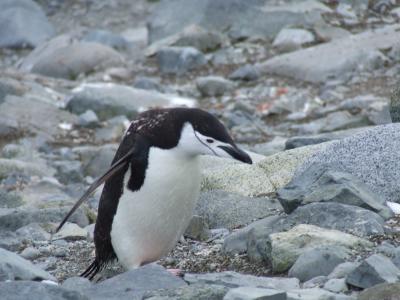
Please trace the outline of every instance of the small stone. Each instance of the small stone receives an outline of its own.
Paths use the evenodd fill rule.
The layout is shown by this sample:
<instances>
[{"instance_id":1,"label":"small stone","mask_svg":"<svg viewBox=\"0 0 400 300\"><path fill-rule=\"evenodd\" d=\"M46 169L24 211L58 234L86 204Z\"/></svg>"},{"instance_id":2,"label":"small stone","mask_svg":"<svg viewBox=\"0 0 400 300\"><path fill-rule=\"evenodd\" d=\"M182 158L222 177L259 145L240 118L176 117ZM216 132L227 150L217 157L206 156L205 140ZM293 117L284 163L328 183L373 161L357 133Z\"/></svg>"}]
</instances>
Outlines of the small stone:
<instances>
[{"instance_id":1,"label":"small stone","mask_svg":"<svg viewBox=\"0 0 400 300\"><path fill-rule=\"evenodd\" d=\"M89 279L81 277L72 277L68 278L63 282L61 286L66 289L77 291L83 291L91 287L92 285L91 281Z\"/></svg>"},{"instance_id":2,"label":"small stone","mask_svg":"<svg viewBox=\"0 0 400 300\"><path fill-rule=\"evenodd\" d=\"M99 121L97 116L95 112L92 110L88 110L80 115L79 114L78 124L79 126L91 128L97 127L99 125Z\"/></svg>"},{"instance_id":3,"label":"small stone","mask_svg":"<svg viewBox=\"0 0 400 300\"><path fill-rule=\"evenodd\" d=\"M204 98L205 97L221 96L226 92L232 90L234 86L234 83L221 77L215 76L209 76L205 77L198 77L196 80L196 85L198 89Z\"/></svg>"},{"instance_id":4,"label":"small stone","mask_svg":"<svg viewBox=\"0 0 400 300\"><path fill-rule=\"evenodd\" d=\"M197 240L203 241L208 239L210 237L210 233L207 222L205 221L203 217L198 216L194 215L191 220L186 230L185 231L184 236Z\"/></svg>"},{"instance_id":5,"label":"small stone","mask_svg":"<svg viewBox=\"0 0 400 300\"><path fill-rule=\"evenodd\" d=\"M312 33L304 29L289 28L285 28L280 31L276 37L273 42L273 46L277 48L283 52L287 52L295 50L300 48L305 45L315 42L315 38Z\"/></svg>"},{"instance_id":6,"label":"small stone","mask_svg":"<svg viewBox=\"0 0 400 300\"><path fill-rule=\"evenodd\" d=\"M185 73L201 66L205 65L207 61L205 57L201 52L194 48L190 47L164 47L157 52L157 61L159 68L162 73L168 74L172 74L181 75Z\"/></svg>"},{"instance_id":7,"label":"small stone","mask_svg":"<svg viewBox=\"0 0 400 300\"><path fill-rule=\"evenodd\" d=\"M331 279L327 281L324 285L324 289L328 290L335 293L340 293L348 291L348 289L345 278L341 278L339 279Z\"/></svg>"},{"instance_id":8,"label":"small stone","mask_svg":"<svg viewBox=\"0 0 400 300\"><path fill-rule=\"evenodd\" d=\"M38 249L31 247L27 247L20 253L21 257L25 258L26 259L31 260L35 259L41 255L40 251Z\"/></svg>"},{"instance_id":9,"label":"small stone","mask_svg":"<svg viewBox=\"0 0 400 300\"><path fill-rule=\"evenodd\" d=\"M74 291L68 290L58 286L53 282L50 284L51 281L42 282L26 281L13 281L11 282L0 282L0 299L15 300L31 299L56 300L88 300L88 298L81 293Z\"/></svg>"},{"instance_id":10,"label":"small stone","mask_svg":"<svg viewBox=\"0 0 400 300\"><path fill-rule=\"evenodd\" d=\"M223 299L224 300L239 300L237 299L244 300L287 300L286 292L277 290L260 288L252 287L237 287L239 288L230 289Z\"/></svg>"},{"instance_id":11,"label":"small stone","mask_svg":"<svg viewBox=\"0 0 400 300\"><path fill-rule=\"evenodd\" d=\"M391 96L390 109L389 107L391 118L393 123L400 122L400 87L399 87L395 89L394 89Z\"/></svg>"},{"instance_id":12,"label":"small stone","mask_svg":"<svg viewBox=\"0 0 400 300\"><path fill-rule=\"evenodd\" d=\"M172 300L176 299L183 300L199 299L206 300L222 300L224 296L227 292L228 288L221 286L209 284L198 284L194 285L189 285L173 289L169 289L157 290L149 292L146 292L143 299L150 300Z\"/></svg>"},{"instance_id":13,"label":"small stone","mask_svg":"<svg viewBox=\"0 0 400 300\"><path fill-rule=\"evenodd\" d=\"M78 161L67 160L65 161L55 161L53 164L57 171L57 173L55 176L60 182L64 184L68 184L72 182L82 182L83 180L81 163Z\"/></svg>"},{"instance_id":14,"label":"small stone","mask_svg":"<svg viewBox=\"0 0 400 300\"><path fill-rule=\"evenodd\" d=\"M95 135L95 141L98 143L115 142L119 142L124 133L129 126L130 122L125 116L117 116L111 119L110 119L106 122L105 126L96 130Z\"/></svg>"},{"instance_id":15,"label":"small stone","mask_svg":"<svg viewBox=\"0 0 400 300\"><path fill-rule=\"evenodd\" d=\"M252 81L256 80L260 77L260 73L258 69L254 66L249 64L245 64L247 65L240 67L233 72L229 76L230 79L235 80Z\"/></svg>"},{"instance_id":16,"label":"small stone","mask_svg":"<svg viewBox=\"0 0 400 300\"><path fill-rule=\"evenodd\" d=\"M23 226L16 230L16 234L23 239L29 240L32 241L47 241L50 239L51 235L47 232L37 223L30 223L30 224Z\"/></svg>"},{"instance_id":17,"label":"small stone","mask_svg":"<svg viewBox=\"0 0 400 300\"><path fill-rule=\"evenodd\" d=\"M392 263L390 259L380 254L373 254L362 262L356 269L347 276L346 281L347 284L361 288L368 288L380 283L394 283L398 281L400 274L400 270Z\"/></svg>"},{"instance_id":18,"label":"small stone","mask_svg":"<svg viewBox=\"0 0 400 300\"><path fill-rule=\"evenodd\" d=\"M133 86L136 88L147 90L162 91L163 89L158 79L154 78L146 77L138 77L134 79Z\"/></svg>"},{"instance_id":19,"label":"small stone","mask_svg":"<svg viewBox=\"0 0 400 300\"><path fill-rule=\"evenodd\" d=\"M335 268L328 276L329 279L335 279L344 278L346 277L356 269L360 264L361 263L355 262L345 262L336 266Z\"/></svg>"},{"instance_id":20,"label":"small stone","mask_svg":"<svg viewBox=\"0 0 400 300\"><path fill-rule=\"evenodd\" d=\"M0 248L0 281L11 280L55 280L53 276L41 269L34 265L29 261L23 258L16 254Z\"/></svg>"},{"instance_id":21,"label":"small stone","mask_svg":"<svg viewBox=\"0 0 400 300\"><path fill-rule=\"evenodd\" d=\"M305 288L309 288L322 287L327 280L328 280L326 276L317 276L315 277L310 279L303 283L302 287Z\"/></svg>"},{"instance_id":22,"label":"small stone","mask_svg":"<svg viewBox=\"0 0 400 300\"><path fill-rule=\"evenodd\" d=\"M16 252L20 250L23 246L23 242L24 242L18 235L11 231L0 231L0 248L2 248L9 251Z\"/></svg>"},{"instance_id":23,"label":"small stone","mask_svg":"<svg viewBox=\"0 0 400 300\"><path fill-rule=\"evenodd\" d=\"M62 239L71 241L78 240L86 239L87 237L87 231L76 224L67 222L64 225L59 232L58 232L53 236L53 240L57 240Z\"/></svg>"},{"instance_id":24,"label":"small stone","mask_svg":"<svg viewBox=\"0 0 400 300\"><path fill-rule=\"evenodd\" d=\"M118 50L122 50L127 48L128 46L128 42L122 37L109 31L103 30L90 30L82 39L83 41L90 42L95 42L100 43Z\"/></svg>"},{"instance_id":25,"label":"small stone","mask_svg":"<svg viewBox=\"0 0 400 300\"><path fill-rule=\"evenodd\" d=\"M55 257L65 257L67 256L67 252L66 249L60 248L55 249L52 253Z\"/></svg>"},{"instance_id":26,"label":"small stone","mask_svg":"<svg viewBox=\"0 0 400 300\"><path fill-rule=\"evenodd\" d=\"M87 237L89 241L93 241L94 239L94 233L95 223L91 224L90 224L84 228L87 232L88 233L88 237Z\"/></svg>"},{"instance_id":27,"label":"small stone","mask_svg":"<svg viewBox=\"0 0 400 300\"><path fill-rule=\"evenodd\" d=\"M312 249L308 251L303 252L298 258L294 264L290 269L288 274L290 277L294 277L298 278L303 282L315 277L323 275L325 276L329 275L338 264L343 263L348 254L344 248L332 246L327 247L321 247Z\"/></svg>"}]
</instances>

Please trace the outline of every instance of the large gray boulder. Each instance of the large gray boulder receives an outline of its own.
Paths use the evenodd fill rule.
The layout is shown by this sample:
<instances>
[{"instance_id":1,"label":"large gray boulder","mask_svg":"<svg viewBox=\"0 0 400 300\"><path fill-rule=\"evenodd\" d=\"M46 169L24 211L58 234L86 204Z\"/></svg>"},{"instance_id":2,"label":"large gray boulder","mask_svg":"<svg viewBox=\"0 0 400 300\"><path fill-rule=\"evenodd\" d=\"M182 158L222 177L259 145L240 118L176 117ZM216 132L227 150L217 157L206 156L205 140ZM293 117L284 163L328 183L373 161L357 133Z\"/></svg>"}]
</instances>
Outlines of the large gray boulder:
<instances>
[{"instance_id":1,"label":"large gray boulder","mask_svg":"<svg viewBox=\"0 0 400 300\"><path fill-rule=\"evenodd\" d=\"M112 48L105 45L93 42L74 42L70 37L61 36L42 45L27 56L20 66L21 70L51 77L68 79L73 80L79 75L100 70L112 66L122 66L124 61L122 56Z\"/></svg>"},{"instance_id":2,"label":"large gray boulder","mask_svg":"<svg viewBox=\"0 0 400 300\"><path fill-rule=\"evenodd\" d=\"M34 134L41 135L50 140L54 138L57 135L61 135L65 133L59 125L62 123L68 123L70 124L76 122L78 118L72 114L59 108L54 104L37 99L33 95L31 96L17 97L19 96L8 95L0 106L0 120L8 120L11 122L16 122L19 129L25 134Z\"/></svg>"},{"instance_id":3,"label":"large gray boulder","mask_svg":"<svg viewBox=\"0 0 400 300\"><path fill-rule=\"evenodd\" d=\"M30 47L35 47L54 35L55 31L53 27L49 22L40 6L35 2L31 0L2 0L0 3L0 48L7 47L19 48Z\"/></svg>"},{"instance_id":4,"label":"large gray boulder","mask_svg":"<svg viewBox=\"0 0 400 300\"><path fill-rule=\"evenodd\" d=\"M264 240L264 253L262 253L264 260L272 264L272 270L276 272L284 272L290 268L301 254L313 248L332 245L339 246L349 249L364 249L372 247L372 243L364 239L356 237L352 235L335 230L324 229L313 225L307 225L303 224L297 226L286 232L282 232L270 234L267 239Z\"/></svg>"},{"instance_id":5,"label":"large gray boulder","mask_svg":"<svg viewBox=\"0 0 400 300\"><path fill-rule=\"evenodd\" d=\"M373 287L365 289L365 290L361 292L358 299L361 300L372 300L381 299L392 300L396 300L400 299L400 283L383 283L375 285Z\"/></svg>"},{"instance_id":6,"label":"large gray boulder","mask_svg":"<svg viewBox=\"0 0 400 300\"><path fill-rule=\"evenodd\" d=\"M369 288L380 283L394 283L399 281L400 275L400 270L392 263L390 259L380 254L373 254L362 262L356 269L347 276L346 281L349 284L361 288Z\"/></svg>"},{"instance_id":7,"label":"large gray boulder","mask_svg":"<svg viewBox=\"0 0 400 300\"><path fill-rule=\"evenodd\" d=\"M377 126L348 138L338 141L332 143L306 160L296 171L293 177L293 181L299 180L301 177L305 178L310 175L309 170L324 166L331 171L349 173L358 178L376 195L384 201L400 202L400 151L400 124L388 124L386 125Z\"/></svg>"},{"instance_id":8,"label":"large gray boulder","mask_svg":"<svg viewBox=\"0 0 400 300\"><path fill-rule=\"evenodd\" d=\"M181 279L169 273L161 266L155 264L151 264L143 267L126 272L101 282L88 288L83 291L89 298L94 299L124 300L133 299L142 299L146 292L162 289L174 290L181 287L185 287L186 283Z\"/></svg>"},{"instance_id":9,"label":"large gray boulder","mask_svg":"<svg viewBox=\"0 0 400 300\"><path fill-rule=\"evenodd\" d=\"M382 65L386 59L382 52L386 49L390 49L400 38L399 25L388 26L374 31L368 31L355 35L336 40L320 45L273 57L258 66L263 73L280 75L294 78L300 80L312 82L324 82L332 78L346 79L353 72L358 69L367 70L372 70Z\"/></svg>"},{"instance_id":10,"label":"large gray boulder","mask_svg":"<svg viewBox=\"0 0 400 300\"><path fill-rule=\"evenodd\" d=\"M373 211L381 215L386 219L393 215L390 210L386 205L385 201L377 194L371 191L367 185L355 176L349 173L332 170L329 164L325 165L323 163L311 165L304 173L302 177L296 177L292 179L290 183L278 191L278 198L284 208L286 213L290 213L299 206L317 202L335 202L362 207Z\"/></svg>"},{"instance_id":11,"label":"large gray boulder","mask_svg":"<svg viewBox=\"0 0 400 300\"><path fill-rule=\"evenodd\" d=\"M254 0L207 0L203 1L189 0L175 0L173 1L161 1L155 8L150 17L148 25L150 42L151 43L180 31L187 26L191 24L195 24L211 30L225 31L228 27L228 34L235 38L258 36L270 38L274 37L282 28L291 25L310 25L321 20L321 13L331 11L328 7L316 1L298 1L281 5L272 5L266 1Z\"/></svg>"},{"instance_id":12,"label":"large gray boulder","mask_svg":"<svg viewBox=\"0 0 400 300\"><path fill-rule=\"evenodd\" d=\"M165 107L181 105L194 106L195 100L172 95L167 95L154 91L149 91L130 87L123 85L108 83L91 83L81 85L73 90L66 107L70 111L75 114L81 114L90 109L94 111L100 120L105 120L115 116L122 115L132 118L136 116L138 112L154 106L161 107Z\"/></svg>"},{"instance_id":13,"label":"large gray boulder","mask_svg":"<svg viewBox=\"0 0 400 300\"><path fill-rule=\"evenodd\" d=\"M201 193L195 210L196 214L204 217L210 228L235 228L239 226L248 224L253 220L276 214L278 212L283 211L278 201L271 199L262 197L256 198L247 197L216 190Z\"/></svg>"},{"instance_id":14,"label":"large gray boulder","mask_svg":"<svg viewBox=\"0 0 400 300\"><path fill-rule=\"evenodd\" d=\"M330 274L337 265L344 262L348 255L347 251L343 248L334 246L327 247L320 247L308 250L301 254L294 264L290 269L288 275L291 277L295 277L299 279L304 282L318 276L326 276Z\"/></svg>"},{"instance_id":15,"label":"large gray boulder","mask_svg":"<svg viewBox=\"0 0 400 300\"><path fill-rule=\"evenodd\" d=\"M291 225L310 224L325 228L338 230L353 234L357 236L364 237L372 235L380 235L385 233L384 226L384 219L377 214L369 210L355 206L342 204L333 202L327 203L314 203L299 207L287 217L277 222L287 226Z\"/></svg>"}]
</instances>

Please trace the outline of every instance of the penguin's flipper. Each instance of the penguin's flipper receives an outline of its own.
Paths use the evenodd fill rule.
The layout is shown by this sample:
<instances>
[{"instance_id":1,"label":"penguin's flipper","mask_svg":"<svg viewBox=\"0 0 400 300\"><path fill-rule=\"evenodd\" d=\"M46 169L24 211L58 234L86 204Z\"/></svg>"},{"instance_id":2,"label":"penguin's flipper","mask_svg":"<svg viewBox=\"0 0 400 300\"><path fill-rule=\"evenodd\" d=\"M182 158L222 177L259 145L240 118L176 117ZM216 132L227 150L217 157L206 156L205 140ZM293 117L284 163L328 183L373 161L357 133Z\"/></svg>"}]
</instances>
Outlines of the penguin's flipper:
<instances>
[{"instance_id":1,"label":"penguin's flipper","mask_svg":"<svg viewBox=\"0 0 400 300\"><path fill-rule=\"evenodd\" d=\"M92 184L79 200L75 204L61 222L59 226L57 227L56 232L58 232L66 222L69 218L84 201L88 199L91 194L102 184L129 163L129 160L135 151L133 146L125 155L118 160L99 178L94 182Z\"/></svg>"}]
</instances>

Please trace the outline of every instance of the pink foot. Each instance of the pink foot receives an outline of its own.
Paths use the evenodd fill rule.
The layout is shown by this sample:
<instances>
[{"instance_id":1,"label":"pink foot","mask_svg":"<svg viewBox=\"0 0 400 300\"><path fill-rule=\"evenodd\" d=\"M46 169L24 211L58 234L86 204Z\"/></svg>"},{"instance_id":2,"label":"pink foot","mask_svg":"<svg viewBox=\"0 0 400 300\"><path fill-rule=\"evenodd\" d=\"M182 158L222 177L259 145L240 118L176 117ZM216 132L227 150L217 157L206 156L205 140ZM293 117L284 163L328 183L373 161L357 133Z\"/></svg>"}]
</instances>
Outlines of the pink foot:
<instances>
[{"instance_id":1,"label":"pink foot","mask_svg":"<svg viewBox=\"0 0 400 300\"><path fill-rule=\"evenodd\" d=\"M166 269L168 272L177 277L183 277L184 275L184 271L180 269Z\"/></svg>"}]
</instances>

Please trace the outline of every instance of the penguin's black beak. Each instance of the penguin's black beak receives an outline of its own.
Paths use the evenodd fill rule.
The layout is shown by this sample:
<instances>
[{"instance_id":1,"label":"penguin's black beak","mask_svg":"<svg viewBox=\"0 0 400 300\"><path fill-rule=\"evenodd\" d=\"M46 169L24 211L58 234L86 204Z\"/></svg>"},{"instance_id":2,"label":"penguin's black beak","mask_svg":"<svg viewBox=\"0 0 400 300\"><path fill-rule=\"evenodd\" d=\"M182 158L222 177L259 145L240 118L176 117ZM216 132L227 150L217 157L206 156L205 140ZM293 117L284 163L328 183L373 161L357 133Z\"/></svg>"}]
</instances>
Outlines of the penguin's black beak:
<instances>
[{"instance_id":1,"label":"penguin's black beak","mask_svg":"<svg viewBox=\"0 0 400 300\"><path fill-rule=\"evenodd\" d=\"M235 146L217 146L222 149L226 152L233 158L244 163L251 164L252 164L252 160L248 154L242 150Z\"/></svg>"}]
</instances>

